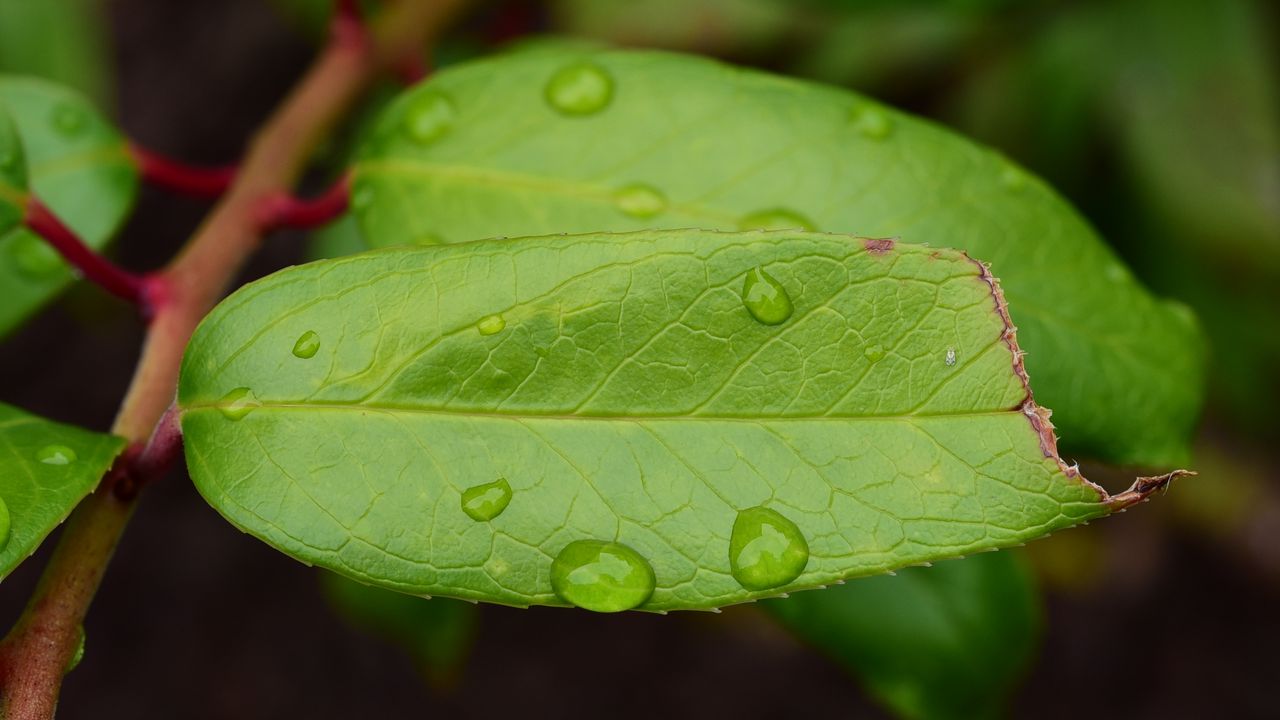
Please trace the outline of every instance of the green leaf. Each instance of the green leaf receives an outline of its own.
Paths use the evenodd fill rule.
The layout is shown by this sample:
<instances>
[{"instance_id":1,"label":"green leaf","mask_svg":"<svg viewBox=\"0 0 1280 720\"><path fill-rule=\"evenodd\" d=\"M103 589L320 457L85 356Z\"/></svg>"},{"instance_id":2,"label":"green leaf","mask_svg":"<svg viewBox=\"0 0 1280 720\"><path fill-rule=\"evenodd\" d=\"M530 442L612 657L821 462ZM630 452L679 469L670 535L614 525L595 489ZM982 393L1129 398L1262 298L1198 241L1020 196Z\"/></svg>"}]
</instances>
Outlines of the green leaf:
<instances>
[{"instance_id":1,"label":"green leaf","mask_svg":"<svg viewBox=\"0 0 1280 720\"><path fill-rule=\"evenodd\" d=\"M473 240L484 237L684 227L797 226L963 248L999 267L1018 317L1031 371L1075 450L1118 462L1159 465L1181 464L1201 402L1204 358L1200 329L1187 311L1150 295L1075 211L1044 184L997 155L937 127L844 91L672 54L582 50L519 53L456 67L409 92L391 105L357 157L353 198L364 236L376 246ZM562 91L561 104L596 87L592 112L558 112L553 92ZM565 72L590 67L606 82L565 86Z\"/></svg>"},{"instance_id":2,"label":"green leaf","mask_svg":"<svg viewBox=\"0 0 1280 720\"><path fill-rule=\"evenodd\" d=\"M110 58L106 46L106 23L97 0L57 0L53 2L31 2L27 0L0 0L0 73L38 76L76 89L101 102L110 101Z\"/></svg>"},{"instance_id":3,"label":"green leaf","mask_svg":"<svg viewBox=\"0 0 1280 720\"><path fill-rule=\"evenodd\" d=\"M8 110L23 144L31 190L92 248L101 250L126 218L137 194L138 174L120 134L81 94L38 79L0 75L0 109ZM70 283L73 274L53 249L25 228L0 225L0 317L0 336L8 333ZM10 186L8 193L0 187L0 206L5 205L4 195L13 195L18 188Z\"/></svg>"},{"instance_id":4,"label":"green leaf","mask_svg":"<svg viewBox=\"0 0 1280 720\"><path fill-rule=\"evenodd\" d=\"M44 539L99 482L125 445L124 439L45 420L8 405L0 404L0 508L0 580L35 551Z\"/></svg>"},{"instance_id":5,"label":"green leaf","mask_svg":"<svg viewBox=\"0 0 1280 720\"><path fill-rule=\"evenodd\" d=\"M365 585L326 571L322 576L322 584L326 596L336 611L352 624L406 650L432 685L447 686L455 680L460 672L472 645L479 614L473 604L441 598L430 600Z\"/></svg>"},{"instance_id":6,"label":"green leaf","mask_svg":"<svg viewBox=\"0 0 1280 720\"><path fill-rule=\"evenodd\" d=\"M965 718L1000 717L1008 695L1033 658L1040 630L1040 607L1029 571L1015 554L1006 552L946 562L932 568L907 568L897 575L870 578L817 593L802 593L784 601L775 599L762 605L784 625L856 674L871 694L904 718Z\"/></svg>"},{"instance_id":7,"label":"green leaf","mask_svg":"<svg viewBox=\"0 0 1280 720\"><path fill-rule=\"evenodd\" d=\"M1111 498L1059 461L1042 412L1032 404L1003 307L983 267L960 252L818 233L684 231L532 238L379 251L287 269L235 292L200 324L184 356L179 391L188 466L198 489L230 522L295 557L392 590L515 604L567 604L551 585L579 605L601 610L709 608L1027 540L1133 503L1163 481ZM785 294L793 311L779 322L773 292Z\"/></svg>"},{"instance_id":8,"label":"green leaf","mask_svg":"<svg viewBox=\"0 0 1280 720\"><path fill-rule=\"evenodd\" d=\"M28 184L25 158L21 142L17 130L7 112L0 106L0 237L3 237L21 224L24 217Z\"/></svg>"}]
</instances>

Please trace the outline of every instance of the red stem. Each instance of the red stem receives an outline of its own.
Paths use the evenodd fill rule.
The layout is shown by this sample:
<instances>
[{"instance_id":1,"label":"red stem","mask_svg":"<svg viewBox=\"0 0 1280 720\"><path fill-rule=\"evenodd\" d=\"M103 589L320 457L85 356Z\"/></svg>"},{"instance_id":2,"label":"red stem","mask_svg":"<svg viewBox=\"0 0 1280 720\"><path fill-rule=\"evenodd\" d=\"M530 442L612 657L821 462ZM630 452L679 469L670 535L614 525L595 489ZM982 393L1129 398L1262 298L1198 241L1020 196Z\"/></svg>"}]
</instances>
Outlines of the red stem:
<instances>
[{"instance_id":1,"label":"red stem","mask_svg":"<svg viewBox=\"0 0 1280 720\"><path fill-rule=\"evenodd\" d=\"M315 198L309 199L302 199L283 192L267 196L262 200L258 216L258 225L264 232L281 228L293 228L306 229L326 224L347 211L350 200L350 174L344 173L331 187Z\"/></svg>"},{"instance_id":2,"label":"red stem","mask_svg":"<svg viewBox=\"0 0 1280 720\"><path fill-rule=\"evenodd\" d=\"M36 196L30 195L25 210L24 223L27 228L44 239L71 265L83 276L112 294L145 309L149 302L148 283L145 278L122 270L91 249L46 206Z\"/></svg>"},{"instance_id":3,"label":"red stem","mask_svg":"<svg viewBox=\"0 0 1280 720\"><path fill-rule=\"evenodd\" d=\"M238 170L238 166L228 166L205 168L185 165L141 147L133 143L129 143L128 150L144 180L153 184L179 192L202 198L216 198L223 194L233 181Z\"/></svg>"}]
</instances>

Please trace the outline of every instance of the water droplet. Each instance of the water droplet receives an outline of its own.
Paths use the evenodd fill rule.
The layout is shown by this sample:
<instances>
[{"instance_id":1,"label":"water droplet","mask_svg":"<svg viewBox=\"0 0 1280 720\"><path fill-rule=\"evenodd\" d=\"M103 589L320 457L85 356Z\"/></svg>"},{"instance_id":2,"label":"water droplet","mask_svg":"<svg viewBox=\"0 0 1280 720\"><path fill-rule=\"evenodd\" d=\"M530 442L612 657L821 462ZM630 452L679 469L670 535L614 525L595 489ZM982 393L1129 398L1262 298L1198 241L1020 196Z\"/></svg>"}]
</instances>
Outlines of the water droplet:
<instances>
[{"instance_id":1,"label":"water droplet","mask_svg":"<svg viewBox=\"0 0 1280 720\"><path fill-rule=\"evenodd\" d=\"M878 344L872 344L864 347L864 356L872 363L879 362L885 356L886 352L885 348Z\"/></svg>"},{"instance_id":2,"label":"water droplet","mask_svg":"<svg viewBox=\"0 0 1280 720\"><path fill-rule=\"evenodd\" d=\"M618 543L590 540L581 540L570 543L561 550L552 563L551 580L554 591L563 600L581 608L598 612L617 612L637 607L648 600L655 588L655 577L651 565L633 549Z\"/></svg>"},{"instance_id":3,"label":"water droplet","mask_svg":"<svg viewBox=\"0 0 1280 720\"><path fill-rule=\"evenodd\" d=\"M440 236L430 233L425 233L414 238L413 244L420 246L430 246L444 244L443 240Z\"/></svg>"},{"instance_id":4,"label":"water droplet","mask_svg":"<svg viewBox=\"0 0 1280 720\"><path fill-rule=\"evenodd\" d=\"M1123 282L1129 278L1129 272L1125 266L1118 262L1113 262L1106 267L1104 271L1105 276L1110 282L1117 283Z\"/></svg>"},{"instance_id":5,"label":"water droplet","mask_svg":"<svg viewBox=\"0 0 1280 720\"><path fill-rule=\"evenodd\" d=\"M36 457L39 462L49 465L63 466L71 464L77 460L77 455L74 450L64 445L52 444L43 447L37 451Z\"/></svg>"},{"instance_id":6,"label":"water droplet","mask_svg":"<svg viewBox=\"0 0 1280 720\"><path fill-rule=\"evenodd\" d=\"M633 184L620 189L614 194L614 199L620 211L627 215L638 218L648 218L656 216L665 210L667 206L666 198L657 190L650 186L642 184Z\"/></svg>"},{"instance_id":7,"label":"water droplet","mask_svg":"<svg viewBox=\"0 0 1280 720\"><path fill-rule=\"evenodd\" d=\"M949 347L946 352L945 359L945 364L950 367L956 365L956 349Z\"/></svg>"},{"instance_id":8,"label":"water droplet","mask_svg":"<svg viewBox=\"0 0 1280 720\"><path fill-rule=\"evenodd\" d=\"M242 387L230 390L219 402L219 408L223 415L229 419L235 421L242 419L255 409L261 406L261 403L250 389L246 387Z\"/></svg>"},{"instance_id":9,"label":"water droplet","mask_svg":"<svg viewBox=\"0 0 1280 720\"><path fill-rule=\"evenodd\" d=\"M0 550L7 544L10 535L11 525L11 521L8 509L6 503L0 497Z\"/></svg>"},{"instance_id":10,"label":"water droplet","mask_svg":"<svg viewBox=\"0 0 1280 720\"><path fill-rule=\"evenodd\" d=\"M739 223L739 230L778 230L795 229L807 231L812 231L816 229L812 222L800 214L790 210L778 208L755 212L741 219Z\"/></svg>"},{"instance_id":11,"label":"water droplet","mask_svg":"<svg viewBox=\"0 0 1280 720\"><path fill-rule=\"evenodd\" d=\"M554 109L563 114L580 116L593 114L605 108L612 99L614 82L604 69L593 63L584 61L565 66L552 75L545 88L545 98Z\"/></svg>"},{"instance_id":12,"label":"water droplet","mask_svg":"<svg viewBox=\"0 0 1280 720\"><path fill-rule=\"evenodd\" d=\"M1016 192L1024 187L1026 183L1026 174L1019 168L1012 165L1006 165L1002 171L1000 177L1001 185L1007 190Z\"/></svg>"},{"instance_id":13,"label":"water droplet","mask_svg":"<svg viewBox=\"0 0 1280 720\"><path fill-rule=\"evenodd\" d=\"M292 354L296 357L302 359L309 359L315 356L319 349L321 343L319 335L313 331L306 331L298 338L293 347Z\"/></svg>"},{"instance_id":14,"label":"water droplet","mask_svg":"<svg viewBox=\"0 0 1280 720\"><path fill-rule=\"evenodd\" d=\"M886 139L892 132L892 121L888 115L881 110L869 107L855 110L853 114L853 119L858 130L865 138L876 140Z\"/></svg>"},{"instance_id":15,"label":"water droplet","mask_svg":"<svg viewBox=\"0 0 1280 720\"><path fill-rule=\"evenodd\" d=\"M34 279L48 278L58 273L65 265L56 251L41 239L28 233L23 233L14 238L9 246L9 252L15 266L21 274Z\"/></svg>"},{"instance_id":16,"label":"water droplet","mask_svg":"<svg viewBox=\"0 0 1280 720\"><path fill-rule=\"evenodd\" d=\"M761 505L739 512L733 526L730 541L730 564L733 577L745 588L752 590L764 590L784 585L796 579L806 567L809 557L808 545L797 525L777 512Z\"/></svg>"},{"instance_id":17,"label":"water droplet","mask_svg":"<svg viewBox=\"0 0 1280 720\"><path fill-rule=\"evenodd\" d=\"M506 321L501 315L494 314L485 317L478 321L476 326L481 335L487 336L496 334L502 331L506 326Z\"/></svg>"},{"instance_id":18,"label":"water droplet","mask_svg":"<svg viewBox=\"0 0 1280 720\"><path fill-rule=\"evenodd\" d=\"M434 90L420 93L410 101L402 120L402 130L413 141L420 144L429 144L445 134L452 127L455 116L454 104L444 95Z\"/></svg>"},{"instance_id":19,"label":"water droplet","mask_svg":"<svg viewBox=\"0 0 1280 720\"><path fill-rule=\"evenodd\" d=\"M53 125L59 132L66 136L73 136L78 134L86 127L86 115L82 109L71 105L61 104L53 110Z\"/></svg>"},{"instance_id":20,"label":"water droplet","mask_svg":"<svg viewBox=\"0 0 1280 720\"><path fill-rule=\"evenodd\" d=\"M785 321L791 316L793 309L791 300L784 287L761 267L757 267L747 272L742 294L744 305L756 320L767 325L776 325Z\"/></svg>"},{"instance_id":21,"label":"water droplet","mask_svg":"<svg viewBox=\"0 0 1280 720\"><path fill-rule=\"evenodd\" d=\"M357 181L353 187L351 198L351 207L358 211L368 208L372 203L374 199L374 189L368 181Z\"/></svg>"},{"instance_id":22,"label":"water droplet","mask_svg":"<svg viewBox=\"0 0 1280 720\"><path fill-rule=\"evenodd\" d=\"M492 482L475 486L464 491L461 497L462 510L475 521L486 521L491 520L499 515L506 509L512 497L512 491L505 477Z\"/></svg>"}]
</instances>

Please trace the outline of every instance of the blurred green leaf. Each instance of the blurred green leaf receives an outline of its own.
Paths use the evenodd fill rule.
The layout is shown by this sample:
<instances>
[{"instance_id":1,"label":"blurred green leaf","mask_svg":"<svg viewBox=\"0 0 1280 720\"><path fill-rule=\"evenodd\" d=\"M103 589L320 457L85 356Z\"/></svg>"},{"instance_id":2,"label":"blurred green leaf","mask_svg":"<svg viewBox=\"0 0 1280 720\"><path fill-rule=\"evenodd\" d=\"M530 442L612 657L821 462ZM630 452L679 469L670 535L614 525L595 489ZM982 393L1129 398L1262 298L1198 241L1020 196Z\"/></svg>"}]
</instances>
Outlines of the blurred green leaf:
<instances>
[{"instance_id":1,"label":"blurred green leaf","mask_svg":"<svg viewBox=\"0 0 1280 720\"><path fill-rule=\"evenodd\" d=\"M0 108L8 112L22 142L31 191L44 203L91 248L102 249L127 217L137 194L138 174L123 137L79 92L42 80L0 75ZM73 281L72 273L57 253L40 238L22 227L12 227L0 234L0 298L0 337L12 330Z\"/></svg>"},{"instance_id":2,"label":"blurred green leaf","mask_svg":"<svg viewBox=\"0 0 1280 720\"><path fill-rule=\"evenodd\" d=\"M445 598L427 599L369 586L330 572L321 572L321 581L325 595L335 611L354 626L404 649L431 684L439 687L452 684L461 673L473 642L478 621L478 609L470 603Z\"/></svg>"},{"instance_id":3,"label":"blurred green leaf","mask_svg":"<svg viewBox=\"0 0 1280 720\"><path fill-rule=\"evenodd\" d=\"M106 49L105 21L96 0L0 0L0 73L37 76L79 90L103 107L111 101L110 57Z\"/></svg>"},{"instance_id":4,"label":"blurred green leaf","mask_svg":"<svg viewBox=\"0 0 1280 720\"><path fill-rule=\"evenodd\" d=\"M796 594L789 599L766 601L761 605L787 627L853 672L872 694L904 718L979 718L1000 716L1007 697L1032 661L1040 632L1040 610L1031 576L1022 559L1011 551L940 563L933 568L907 568L896 575L861 579L821 591Z\"/></svg>"}]
</instances>

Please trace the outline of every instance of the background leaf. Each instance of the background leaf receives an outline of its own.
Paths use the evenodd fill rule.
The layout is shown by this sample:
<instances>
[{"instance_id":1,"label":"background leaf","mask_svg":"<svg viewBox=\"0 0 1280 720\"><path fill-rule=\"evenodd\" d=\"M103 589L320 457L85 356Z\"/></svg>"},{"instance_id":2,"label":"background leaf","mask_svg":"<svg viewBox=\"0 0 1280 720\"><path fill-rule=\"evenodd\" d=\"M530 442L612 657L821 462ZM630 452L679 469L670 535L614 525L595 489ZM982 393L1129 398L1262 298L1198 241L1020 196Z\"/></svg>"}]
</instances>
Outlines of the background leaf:
<instances>
[{"instance_id":1,"label":"background leaf","mask_svg":"<svg viewBox=\"0 0 1280 720\"><path fill-rule=\"evenodd\" d=\"M127 152L125 141L80 93L41 80L0 75L0 104L12 117L24 146L31 190L92 248L102 249L126 217L137 195L138 174ZM52 248L24 228L17 227L0 234L0 322L0 335L7 333L70 283L71 271Z\"/></svg>"},{"instance_id":2,"label":"background leaf","mask_svg":"<svg viewBox=\"0 0 1280 720\"><path fill-rule=\"evenodd\" d=\"M1201 400L1204 362L1201 334L1186 308L1154 299L1078 215L1049 188L997 155L936 127L843 91L733 68L706 60L659 53L544 49L458 66L407 93L389 108L357 157L353 200L365 239L377 246L465 241L484 237L660 227L805 227L964 248L997 266L1018 314L1029 367L1072 449L1117 462L1162 465L1181 464Z\"/></svg>"},{"instance_id":3,"label":"background leaf","mask_svg":"<svg viewBox=\"0 0 1280 720\"><path fill-rule=\"evenodd\" d=\"M63 521L80 500L95 488L126 443L123 439L45 420L8 405L0 404L0 510L0 538L0 578L4 577L34 552L47 535Z\"/></svg>"},{"instance_id":4,"label":"background leaf","mask_svg":"<svg viewBox=\"0 0 1280 720\"><path fill-rule=\"evenodd\" d=\"M94 0L56 0L49 2L31 2L27 0L0 0L0 73L37 76L78 90L103 106L111 101L111 80L110 57L103 32L105 20L98 11L99 3Z\"/></svg>"},{"instance_id":5,"label":"background leaf","mask_svg":"<svg viewBox=\"0 0 1280 720\"><path fill-rule=\"evenodd\" d=\"M818 593L802 593L785 600L770 600L762 606L788 628L856 674L869 692L904 718L963 718L1000 717L1008 693L1033 657L1040 629L1040 607L1030 573L1016 553L1002 552L941 563L931 568L906 568L896 575L867 578Z\"/></svg>"},{"instance_id":6,"label":"background leaf","mask_svg":"<svg viewBox=\"0 0 1280 720\"><path fill-rule=\"evenodd\" d=\"M371 253L285 270L233 293L201 324L185 354L179 394L189 470L204 497L234 524L298 558L389 589L515 604L576 604L615 611L639 602L651 610L712 607L1030 539L1110 511L1103 493L1060 464L1021 407L1029 395L992 290L979 265L959 252L822 234L674 231L483 242ZM658 579L652 596L577 598L551 589L575 583L574 566L604 552L598 541L620 542L607 575L629 591Z\"/></svg>"}]
</instances>

